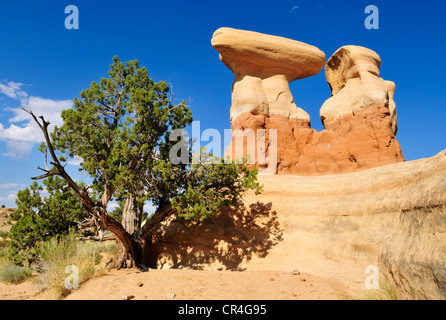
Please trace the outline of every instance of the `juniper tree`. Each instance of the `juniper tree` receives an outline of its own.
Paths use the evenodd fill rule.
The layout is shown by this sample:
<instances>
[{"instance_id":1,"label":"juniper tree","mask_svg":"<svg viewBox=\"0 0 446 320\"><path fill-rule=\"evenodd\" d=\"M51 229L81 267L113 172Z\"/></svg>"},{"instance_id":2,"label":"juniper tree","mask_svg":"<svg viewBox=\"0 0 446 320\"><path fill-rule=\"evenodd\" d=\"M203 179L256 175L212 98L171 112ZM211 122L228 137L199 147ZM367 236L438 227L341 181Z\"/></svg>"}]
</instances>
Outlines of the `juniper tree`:
<instances>
[{"instance_id":1,"label":"juniper tree","mask_svg":"<svg viewBox=\"0 0 446 320\"><path fill-rule=\"evenodd\" d=\"M150 255L149 250L153 233L160 224L172 215L177 215L180 219L201 221L213 215L221 205L228 205L237 201L243 193L249 189L260 190L256 169L248 170L244 165L226 164L222 161L216 164L199 161L195 164L173 164L169 158L170 149L179 141L171 141L170 134L173 130L184 129L192 122L192 114L184 100L177 104L166 81L154 82L145 67L140 67L137 60L122 63L115 55L107 77L92 83L88 89L82 91L79 98L75 98L73 108L62 111L63 126L55 127L52 133L48 132L48 123L43 116L37 117L28 110L42 131L45 139L46 151L51 155L53 170L41 169L46 173L33 179L39 179L54 175L61 176L78 196L87 212L101 227L114 233L118 241L117 267L147 265ZM80 187L65 170L63 163L69 156L82 158L81 168L92 178L91 186ZM126 198L121 222L116 220L106 211L111 200ZM158 208L141 229L142 207L148 199ZM88 194L89 187L100 195L95 202Z\"/></svg>"}]
</instances>

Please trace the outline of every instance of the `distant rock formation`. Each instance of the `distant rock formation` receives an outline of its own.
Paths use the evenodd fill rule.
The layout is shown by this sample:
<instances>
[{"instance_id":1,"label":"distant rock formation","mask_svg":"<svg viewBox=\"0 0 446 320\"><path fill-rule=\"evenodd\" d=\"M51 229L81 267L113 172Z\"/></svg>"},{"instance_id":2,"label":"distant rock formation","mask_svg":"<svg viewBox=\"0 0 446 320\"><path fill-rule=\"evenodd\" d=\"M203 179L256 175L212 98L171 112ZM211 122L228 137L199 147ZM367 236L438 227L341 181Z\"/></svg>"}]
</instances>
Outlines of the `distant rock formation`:
<instances>
[{"instance_id":1,"label":"distant rock formation","mask_svg":"<svg viewBox=\"0 0 446 320\"><path fill-rule=\"evenodd\" d=\"M345 46L336 51L325 66L325 74L333 95L325 102L320 111L325 130L319 132L311 128L310 118L307 112L297 107L289 89L289 82L318 74L325 62L325 54L313 46L289 39L247 31L222 28L215 32L211 42L214 48L220 52L220 59L235 75L232 94L232 104L230 112L231 130L246 133L249 129L253 130L255 138L251 140L246 136L239 144L235 137L224 155L233 159L250 156L253 160L252 164L262 169L267 166L265 161L258 161L266 156L271 163L274 158L274 169L268 173L304 175L321 175L347 173L404 161L401 148L395 136L397 131L396 108L393 98L395 83L379 78L380 57L372 50L356 46ZM271 129L277 130L277 143L273 149L270 140ZM265 137L260 137L258 132L262 132Z\"/></svg>"}]
</instances>

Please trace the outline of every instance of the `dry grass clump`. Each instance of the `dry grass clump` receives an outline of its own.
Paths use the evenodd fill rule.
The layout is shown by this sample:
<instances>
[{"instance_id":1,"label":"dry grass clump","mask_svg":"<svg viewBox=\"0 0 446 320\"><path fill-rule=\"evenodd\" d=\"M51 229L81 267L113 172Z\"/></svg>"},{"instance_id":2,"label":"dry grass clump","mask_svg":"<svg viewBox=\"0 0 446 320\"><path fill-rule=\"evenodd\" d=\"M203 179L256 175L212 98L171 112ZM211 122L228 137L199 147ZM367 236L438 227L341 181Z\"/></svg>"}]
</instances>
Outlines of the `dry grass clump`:
<instances>
[{"instance_id":1,"label":"dry grass clump","mask_svg":"<svg viewBox=\"0 0 446 320\"><path fill-rule=\"evenodd\" d=\"M395 288L385 283L381 284L379 289L373 290L365 290L359 293L358 296L353 297L349 296L344 297L348 300L399 300L397 293Z\"/></svg>"},{"instance_id":2,"label":"dry grass clump","mask_svg":"<svg viewBox=\"0 0 446 320\"><path fill-rule=\"evenodd\" d=\"M103 256L110 256L114 254L117 246L113 243L88 243L75 240L73 236L62 238L54 238L44 244L41 251L41 257L38 268L37 282L55 299L62 298L68 295L72 289L89 279L98 273L102 273L108 268L101 263Z\"/></svg>"},{"instance_id":3,"label":"dry grass clump","mask_svg":"<svg viewBox=\"0 0 446 320\"><path fill-rule=\"evenodd\" d=\"M71 291L73 286L86 281L95 275L102 274L109 269L106 262L112 259L116 251L116 244L114 241L100 242L84 242L76 240L74 234L70 234L69 236L52 238L41 245L40 256L38 263L34 265L25 267L15 265L9 261L7 257L9 241L3 240L0 241L0 281L6 283L17 284L27 279L32 278L43 290L47 291L49 296L54 299L59 299L68 295Z\"/></svg>"}]
</instances>

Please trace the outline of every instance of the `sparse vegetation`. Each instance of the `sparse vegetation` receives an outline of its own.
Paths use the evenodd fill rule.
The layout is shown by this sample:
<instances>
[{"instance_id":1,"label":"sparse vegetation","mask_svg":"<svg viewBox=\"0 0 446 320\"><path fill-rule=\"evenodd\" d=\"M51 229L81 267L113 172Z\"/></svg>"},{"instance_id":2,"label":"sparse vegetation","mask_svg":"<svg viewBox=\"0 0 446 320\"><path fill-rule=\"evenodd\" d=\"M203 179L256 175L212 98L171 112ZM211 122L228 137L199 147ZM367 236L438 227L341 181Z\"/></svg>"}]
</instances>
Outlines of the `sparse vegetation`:
<instances>
[{"instance_id":1,"label":"sparse vegetation","mask_svg":"<svg viewBox=\"0 0 446 320\"><path fill-rule=\"evenodd\" d=\"M12 284L16 284L21 282L31 275L31 269L15 265L8 261L7 254L8 253L9 241L7 240L1 240L0 243L0 282L10 283ZM7 238L9 234L6 232L2 232L2 237Z\"/></svg>"},{"instance_id":2,"label":"sparse vegetation","mask_svg":"<svg viewBox=\"0 0 446 320\"><path fill-rule=\"evenodd\" d=\"M81 204L77 197L64 180L58 177L50 177L42 181L48 194L46 197L41 196L44 187L35 182L29 187L18 192L16 201L17 207L16 215L20 217L15 225L11 228L10 235L11 239L9 251L9 259L15 264L21 266L29 266L39 257L40 243L48 240L52 237L67 234L70 229L78 227L76 221L81 221L87 215L82 209Z\"/></svg>"},{"instance_id":3,"label":"sparse vegetation","mask_svg":"<svg viewBox=\"0 0 446 320\"><path fill-rule=\"evenodd\" d=\"M6 231L0 231L0 236L1 238L5 238L5 239L10 237L10 233Z\"/></svg>"},{"instance_id":4,"label":"sparse vegetation","mask_svg":"<svg viewBox=\"0 0 446 320\"><path fill-rule=\"evenodd\" d=\"M398 296L394 288L386 284L380 284L380 289L376 290L367 290L361 293L359 297L346 297L346 299L351 300L399 300Z\"/></svg>"},{"instance_id":5,"label":"sparse vegetation","mask_svg":"<svg viewBox=\"0 0 446 320\"><path fill-rule=\"evenodd\" d=\"M75 236L72 234L66 237L55 237L44 243L41 249L40 261L37 265L38 275L36 279L39 284L45 289L55 298L61 298L69 294L70 291L65 287L65 280L70 273L65 273L68 266L74 266L77 268L79 277L78 282L80 284L91 278L97 273L101 273L108 269L105 263L101 263L103 257L110 257L115 254L116 246L115 242L101 243L91 243L76 241Z\"/></svg>"},{"instance_id":6,"label":"sparse vegetation","mask_svg":"<svg viewBox=\"0 0 446 320\"><path fill-rule=\"evenodd\" d=\"M65 288L65 280L69 274L65 273L66 267L71 265L77 267L79 272L79 284L98 274L103 274L111 264L106 263L111 261L116 252L116 244L114 241L102 242L84 242L75 240L76 234L72 233L67 236L56 236L40 244L39 252L39 256L35 263L29 267L18 266L10 262L7 257L9 244L6 240L0 241L0 282L17 284L29 278L36 282L42 289L47 291L52 299L60 299L67 295L70 291Z\"/></svg>"},{"instance_id":7,"label":"sparse vegetation","mask_svg":"<svg viewBox=\"0 0 446 320\"><path fill-rule=\"evenodd\" d=\"M393 288L388 287L377 290L373 291L372 291L365 295L365 299L368 300L399 300L397 294Z\"/></svg>"},{"instance_id":8,"label":"sparse vegetation","mask_svg":"<svg viewBox=\"0 0 446 320\"><path fill-rule=\"evenodd\" d=\"M20 283L32 274L28 268L18 266L11 263L7 263L7 264L0 268L0 281L3 282L14 284Z\"/></svg>"}]
</instances>

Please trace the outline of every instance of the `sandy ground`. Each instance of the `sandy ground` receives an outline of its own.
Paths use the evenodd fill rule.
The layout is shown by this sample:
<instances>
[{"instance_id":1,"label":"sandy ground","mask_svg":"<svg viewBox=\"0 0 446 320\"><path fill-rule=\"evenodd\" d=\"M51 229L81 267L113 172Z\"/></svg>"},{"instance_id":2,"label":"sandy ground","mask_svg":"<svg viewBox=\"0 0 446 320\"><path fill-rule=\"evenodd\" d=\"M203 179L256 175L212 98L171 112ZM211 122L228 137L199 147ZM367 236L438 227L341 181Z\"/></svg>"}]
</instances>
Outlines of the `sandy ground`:
<instances>
[{"instance_id":1,"label":"sandy ground","mask_svg":"<svg viewBox=\"0 0 446 320\"><path fill-rule=\"evenodd\" d=\"M174 294L174 299L185 300L260 300L264 299L268 300L313 299L342 299L345 292L341 284L327 281L310 275L292 275L288 273L269 271L248 271L242 272L220 271L203 271L179 269L172 269L168 270L152 270L148 272L128 271L123 270L119 271L114 270L103 276L86 282L80 289L71 293L66 299L71 300L109 300L120 299L124 296L134 296L136 300L162 300L169 299ZM140 288L139 283L143 284Z\"/></svg>"},{"instance_id":2,"label":"sandy ground","mask_svg":"<svg viewBox=\"0 0 446 320\"><path fill-rule=\"evenodd\" d=\"M223 271L204 271L180 269L172 269L168 270L151 270L147 272L140 272L136 270L113 270L99 277L94 278L80 285L79 290L74 290L65 300L122 300L124 295L136 300L167 300L171 299L180 300L336 300L348 298L349 293L346 287L339 282L329 280L306 274L294 275L290 273L271 271L245 271L241 272ZM0 283L0 300L32 300L49 299L48 295L31 282L29 281L16 285L9 285Z\"/></svg>"},{"instance_id":3,"label":"sandy ground","mask_svg":"<svg viewBox=\"0 0 446 320\"><path fill-rule=\"evenodd\" d=\"M45 299L46 295L41 289L30 281L26 281L18 284L8 284L0 282L0 300L28 300Z\"/></svg>"},{"instance_id":4,"label":"sandy ground","mask_svg":"<svg viewBox=\"0 0 446 320\"><path fill-rule=\"evenodd\" d=\"M136 300L167 300L171 299L180 300L309 300L344 299L349 296L349 291L345 285L338 281L304 273L297 275L293 275L289 272L277 271L224 271L180 269L170 269L158 270L152 269L147 272L141 272L137 270L112 270L104 275L95 277L84 283L80 284L79 290L73 290L71 294L66 297L67 300L121 300L123 296L131 296ZM0 300L43 300L52 299L51 295L30 280L17 284L8 284L0 282ZM2 224L2 230L9 231L11 225ZM2 214L2 222L6 221L7 216Z\"/></svg>"}]
</instances>

